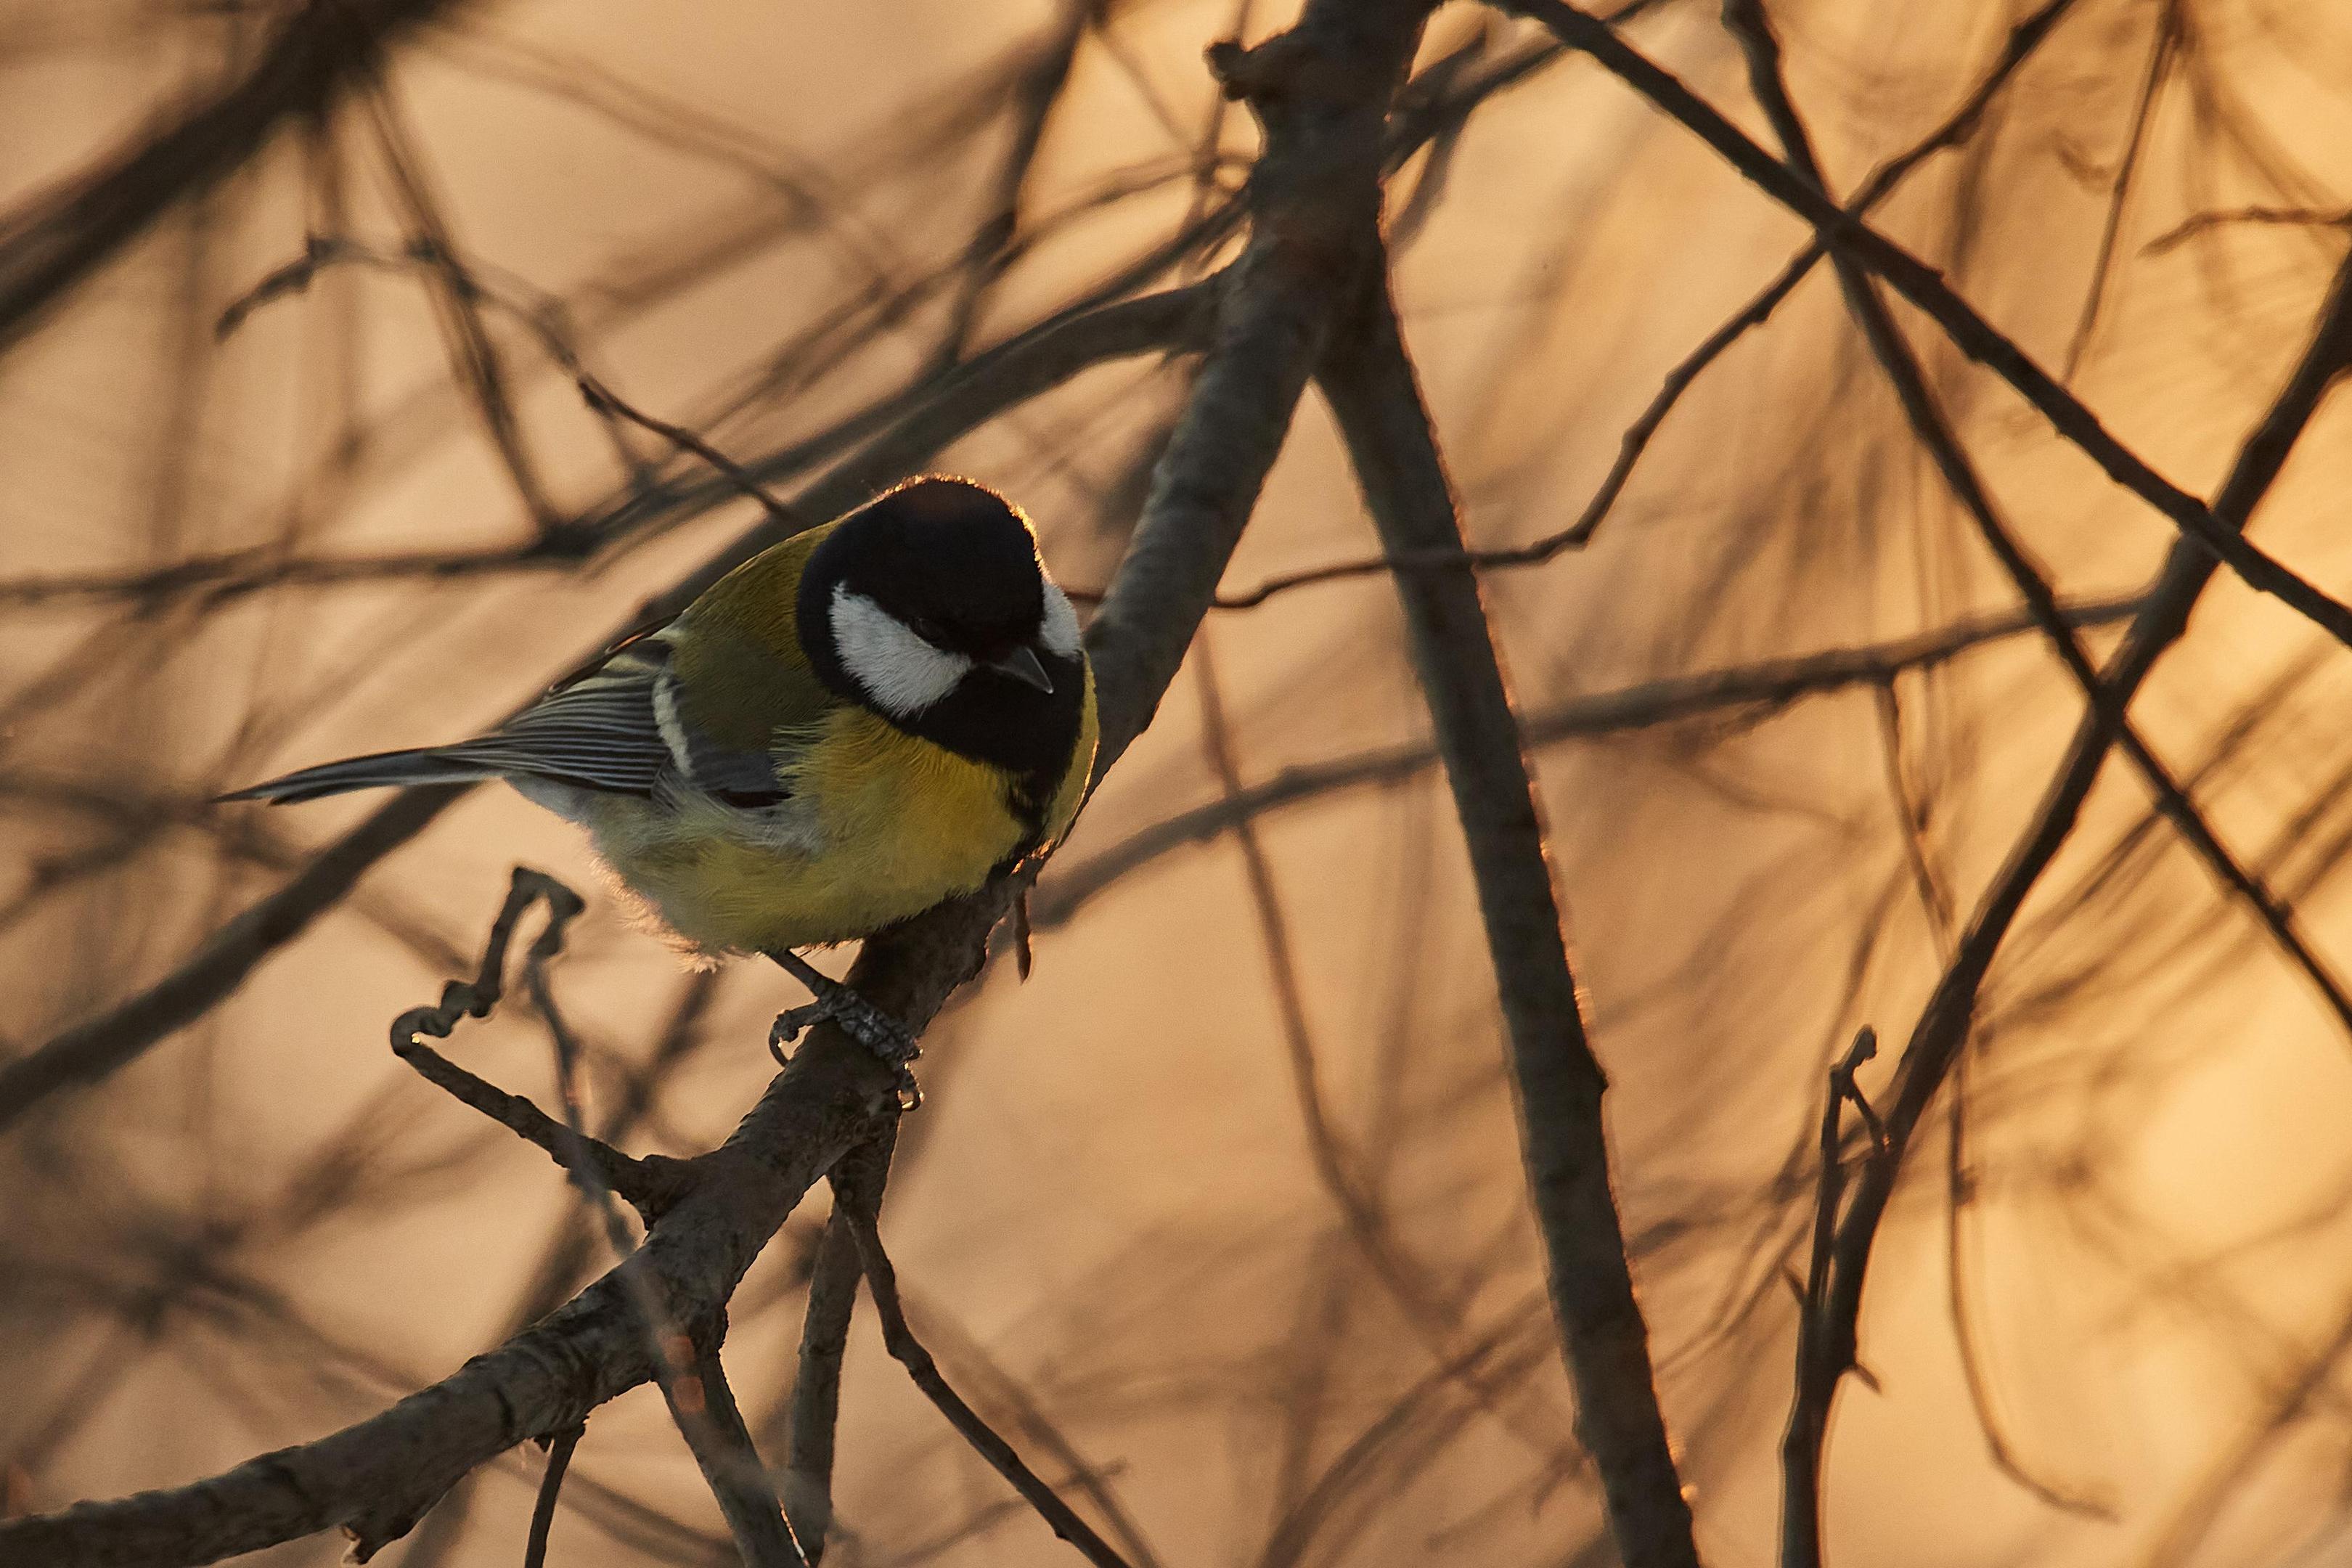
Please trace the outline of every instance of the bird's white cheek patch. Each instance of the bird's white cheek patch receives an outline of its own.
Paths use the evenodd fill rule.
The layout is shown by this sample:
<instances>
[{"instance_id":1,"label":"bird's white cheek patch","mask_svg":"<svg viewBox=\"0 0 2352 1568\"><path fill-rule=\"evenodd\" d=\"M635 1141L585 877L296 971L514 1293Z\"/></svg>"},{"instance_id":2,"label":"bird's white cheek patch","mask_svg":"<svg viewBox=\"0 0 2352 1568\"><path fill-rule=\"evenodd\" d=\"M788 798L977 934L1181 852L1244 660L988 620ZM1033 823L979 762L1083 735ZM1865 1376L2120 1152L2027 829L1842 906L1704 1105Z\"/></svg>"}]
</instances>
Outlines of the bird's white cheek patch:
<instances>
[{"instance_id":1,"label":"bird's white cheek patch","mask_svg":"<svg viewBox=\"0 0 2352 1568\"><path fill-rule=\"evenodd\" d=\"M883 711L900 718L910 717L946 697L974 667L969 658L928 643L867 597L837 585L831 601L831 623L835 645L845 668Z\"/></svg>"},{"instance_id":2,"label":"bird's white cheek patch","mask_svg":"<svg viewBox=\"0 0 2352 1568\"><path fill-rule=\"evenodd\" d=\"M1044 582L1044 609L1038 638L1046 650L1063 658L1076 658L1081 646L1081 632L1075 611L1066 595L1049 578Z\"/></svg>"}]
</instances>

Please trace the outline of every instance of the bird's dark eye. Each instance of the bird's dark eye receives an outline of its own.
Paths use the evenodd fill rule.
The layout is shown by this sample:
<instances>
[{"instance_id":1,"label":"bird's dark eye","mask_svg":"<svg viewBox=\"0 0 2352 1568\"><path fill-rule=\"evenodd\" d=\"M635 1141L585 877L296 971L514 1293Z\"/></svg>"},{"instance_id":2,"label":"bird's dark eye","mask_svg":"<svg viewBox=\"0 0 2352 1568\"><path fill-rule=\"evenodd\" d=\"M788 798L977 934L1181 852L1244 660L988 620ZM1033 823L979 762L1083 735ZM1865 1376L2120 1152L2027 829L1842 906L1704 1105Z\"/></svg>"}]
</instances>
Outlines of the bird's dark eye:
<instances>
[{"instance_id":1,"label":"bird's dark eye","mask_svg":"<svg viewBox=\"0 0 2352 1568\"><path fill-rule=\"evenodd\" d=\"M910 618L905 623L910 630L924 640L935 646L944 646L947 638L945 628L937 621L929 617L917 616Z\"/></svg>"}]
</instances>

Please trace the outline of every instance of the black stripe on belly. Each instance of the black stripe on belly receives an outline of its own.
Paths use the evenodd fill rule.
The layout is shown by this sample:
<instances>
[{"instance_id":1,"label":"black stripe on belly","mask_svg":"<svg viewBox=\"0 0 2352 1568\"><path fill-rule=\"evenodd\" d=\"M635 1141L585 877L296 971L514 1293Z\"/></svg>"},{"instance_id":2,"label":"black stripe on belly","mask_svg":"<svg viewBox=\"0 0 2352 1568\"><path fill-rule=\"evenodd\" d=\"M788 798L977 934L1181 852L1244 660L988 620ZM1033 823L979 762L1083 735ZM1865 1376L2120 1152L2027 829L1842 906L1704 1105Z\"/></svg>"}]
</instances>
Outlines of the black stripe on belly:
<instances>
[{"instance_id":1,"label":"black stripe on belly","mask_svg":"<svg viewBox=\"0 0 2352 1568\"><path fill-rule=\"evenodd\" d=\"M1060 775L1067 771L1067 758L1057 773L1050 776L1034 770L1015 774L1006 780L1004 789L1006 806L1022 826L1022 836L1013 851L992 870L992 877L1004 874L1037 849L1043 841L1047 816L1060 784Z\"/></svg>"},{"instance_id":2,"label":"black stripe on belly","mask_svg":"<svg viewBox=\"0 0 2352 1568\"><path fill-rule=\"evenodd\" d=\"M1049 693L989 668L973 670L946 698L908 719L879 715L897 729L1004 773L1004 805L1023 828L1020 843L1000 870L1029 855L1042 843L1048 813L1071 767L1083 720L1087 683L1084 659L1040 654L1041 660L1055 686Z\"/></svg>"}]
</instances>

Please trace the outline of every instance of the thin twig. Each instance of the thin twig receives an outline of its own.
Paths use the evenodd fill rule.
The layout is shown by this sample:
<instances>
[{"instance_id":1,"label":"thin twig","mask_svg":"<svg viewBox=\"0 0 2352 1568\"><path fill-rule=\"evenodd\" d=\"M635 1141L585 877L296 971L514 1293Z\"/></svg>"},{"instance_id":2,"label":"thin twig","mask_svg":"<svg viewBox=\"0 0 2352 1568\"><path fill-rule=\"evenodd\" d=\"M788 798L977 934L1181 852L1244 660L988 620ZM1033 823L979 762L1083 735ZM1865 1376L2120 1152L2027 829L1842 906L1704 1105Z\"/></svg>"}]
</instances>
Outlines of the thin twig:
<instances>
[{"instance_id":1,"label":"thin twig","mask_svg":"<svg viewBox=\"0 0 2352 1568\"><path fill-rule=\"evenodd\" d=\"M1853 1334L1873 1247L1912 1136L1947 1079L1969 1031L1985 978L2025 901L2073 833L2085 800L2116 737L2114 719L2186 628L2189 615L2216 569L2212 557L2186 541L2177 543L2126 638L2102 671L2102 700L2086 712L2032 819L2018 837L1926 1005L1895 1068L1885 1123L1887 1157L1865 1165L1839 1223L1828 1274L1825 1330L1814 1363L1799 1375L1834 1392L1837 1341ZM2274 482L2326 394L2352 363L2352 259L2337 270L2307 345L2285 386L2243 444L2213 503L2213 514L2225 527L2242 531Z\"/></svg>"},{"instance_id":2,"label":"thin twig","mask_svg":"<svg viewBox=\"0 0 2352 1568\"><path fill-rule=\"evenodd\" d=\"M783 1502L793 1531L812 1565L822 1562L833 1513L831 1490L842 1367L861 1273L859 1255L848 1219L838 1210L829 1218L817 1248L810 1278L803 1328L790 1407Z\"/></svg>"},{"instance_id":3,"label":"thin twig","mask_svg":"<svg viewBox=\"0 0 2352 1568\"><path fill-rule=\"evenodd\" d=\"M2148 61L2133 109L2129 131L2114 175L2100 238L2094 255L2089 286L2063 360L2063 379L2072 384L2084 362L2099 322L2126 212L2163 85L2183 42L2178 0L2164 0L2158 11Z\"/></svg>"},{"instance_id":4,"label":"thin twig","mask_svg":"<svg viewBox=\"0 0 2352 1568\"><path fill-rule=\"evenodd\" d=\"M846 1215L889 1353L906 1366L912 1380L982 1457L1013 1486L1060 1538L1070 1543L1098 1568L1132 1568L1128 1560L1077 1515L948 1384L906 1320L893 1268L879 1236L870 1182L856 1179L838 1167L835 1187L839 1212Z\"/></svg>"},{"instance_id":5,"label":"thin twig","mask_svg":"<svg viewBox=\"0 0 2352 1568\"><path fill-rule=\"evenodd\" d=\"M390 1026L393 1051L428 1080L551 1155L560 1166L577 1171L583 1162L602 1182L650 1218L676 1201L681 1191L682 1162L635 1159L551 1118L527 1099L500 1090L423 1044L422 1035L446 1039L463 1018L487 1018L504 994L505 956L520 918L537 904L546 905L548 921L528 960L535 991L543 986L537 977L546 960L560 949L565 928L585 907L578 896L560 881L520 865L513 869L508 896L493 922L475 979L445 984L440 1002L404 1011Z\"/></svg>"},{"instance_id":6,"label":"thin twig","mask_svg":"<svg viewBox=\"0 0 2352 1568\"><path fill-rule=\"evenodd\" d=\"M2239 225L2344 229L2352 228L2352 213L2341 208L2249 206L2196 214L2147 244L2141 253L2149 257L2160 256L2214 228Z\"/></svg>"},{"instance_id":7,"label":"thin twig","mask_svg":"<svg viewBox=\"0 0 2352 1568\"><path fill-rule=\"evenodd\" d=\"M1747 135L1672 74L1629 45L1601 20L1561 0L1494 0L1505 9L1541 22L1570 47L1585 53L1718 153L1752 184L1811 224L1832 251L1849 254L1937 322L1961 351L2001 377L2066 440L2079 448L2116 481L2171 521L2181 533L2256 590L2287 604L2347 646L2352 646L2352 610L2248 542L2196 497L2169 481L2105 429L2096 416L2008 335L1995 328L1930 267L1836 205Z\"/></svg>"},{"instance_id":8,"label":"thin twig","mask_svg":"<svg viewBox=\"0 0 2352 1568\"><path fill-rule=\"evenodd\" d=\"M2112 1520L2117 1516L2113 1503L2092 1490L2046 1478L2029 1464L2004 1421L1969 1304L1969 1252L1966 1244L1965 1219L1976 1198L1976 1177L1969 1164L1970 1059L1990 1047L1989 1031L1979 1031L1955 1058L1947 1101L1945 1184L1946 1293L1962 1376L1979 1426L1995 1467L2026 1490L2053 1507L2091 1518ZM1882 761L1889 799L1916 893L1931 931L1939 963L1949 963L1958 942L1954 898L1933 862L1928 842L1929 801L1922 795L1916 799L1905 762L1904 723L1897 685L1890 679L1876 689Z\"/></svg>"},{"instance_id":9,"label":"thin twig","mask_svg":"<svg viewBox=\"0 0 2352 1568\"><path fill-rule=\"evenodd\" d=\"M670 1161L656 1168L664 1179L654 1195L625 1190L640 1165L592 1139L584 1128L576 1082L580 1050L551 993L546 967L561 952L568 925L585 907L574 892L546 875L519 866L512 873L510 892L493 925L477 980L449 983L439 1004L404 1012L393 1026L394 1049L415 1066L417 1034L446 1037L462 1017L487 1018L502 994L504 957L520 916L536 904L547 905L547 921L524 957L523 978L553 1043L563 1121L547 1131L548 1119L532 1106L522 1115L504 1104L491 1113L535 1142L552 1142L594 1216L601 1221L654 1362L655 1374L677 1425L715 1493L747 1568L803 1568L803 1560L727 1387L713 1335L693 1336L680 1328L642 1270L627 1267L637 1250L614 1202L616 1192L629 1198L651 1224L684 1195L691 1182L689 1164ZM466 1081L452 1092L479 1110L479 1093L514 1101L426 1051L446 1072Z\"/></svg>"},{"instance_id":10,"label":"thin twig","mask_svg":"<svg viewBox=\"0 0 2352 1568\"><path fill-rule=\"evenodd\" d=\"M1064 1467L1066 1476L1064 1488L1082 1494L1098 1509L1108 1528L1106 1533L1130 1558L1136 1568L1160 1568L1160 1560L1109 1483L1118 1466L1093 1464L1044 1409L1031 1391L950 1316L938 1310L923 1310L919 1302L908 1310L910 1316L920 1310L932 1342L947 1337L950 1359L969 1366L984 1382L991 1403L1005 1407L1011 1423L1045 1455Z\"/></svg>"},{"instance_id":11,"label":"thin twig","mask_svg":"<svg viewBox=\"0 0 2352 1568\"><path fill-rule=\"evenodd\" d=\"M584 1433L585 1423L567 1428L554 1436L547 1453L546 1466L537 1497L528 1535L524 1568L545 1568L548 1542L562 1482L574 1450Z\"/></svg>"},{"instance_id":12,"label":"thin twig","mask_svg":"<svg viewBox=\"0 0 2352 1568\"><path fill-rule=\"evenodd\" d=\"M1846 1056L1829 1069L1818 1144L1819 1172L1809 1262L1801 1294L1799 1380L1783 1445L1783 1508L1780 1563L1782 1568L1821 1568L1819 1457L1837 1383L1856 1365L1853 1325L1834 1316L1831 1297L1836 1235L1845 1187L1843 1110L1851 1102L1867 1118L1872 1135L1867 1161L1873 1164L1891 1158L1883 1127L1854 1079L1858 1068L1877 1055L1876 1031L1866 1026L1859 1030Z\"/></svg>"},{"instance_id":13,"label":"thin twig","mask_svg":"<svg viewBox=\"0 0 2352 1568\"><path fill-rule=\"evenodd\" d=\"M254 969L343 898L371 866L420 833L472 784L406 788L320 852L291 880L220 927L191 955L144 991L0 1066L0 1131L49 1095L68 1087L101 1080L232 994ZM1004 410L1051 389L1099 362L1197 342L1218 292L1214 280L1066 316L973 359L947 386L911 400L894 423L799 497L799 510L806 515L832 517L928 461L941 448ZM789 531L772 520L733 541L698 568L640 606L615 636L674 615L720 576ZM1157 600L1130 613L1131 626L1157 626ZM1161 657L1156 637L1136 639L1152 644L1155 668ZM1109 668L1118 668L1119 639L1114 637ZM1127 711L1106 697L1106 713ZM1193 547L1171 542L1171 553Z\"/></svg>"}]
</instances>

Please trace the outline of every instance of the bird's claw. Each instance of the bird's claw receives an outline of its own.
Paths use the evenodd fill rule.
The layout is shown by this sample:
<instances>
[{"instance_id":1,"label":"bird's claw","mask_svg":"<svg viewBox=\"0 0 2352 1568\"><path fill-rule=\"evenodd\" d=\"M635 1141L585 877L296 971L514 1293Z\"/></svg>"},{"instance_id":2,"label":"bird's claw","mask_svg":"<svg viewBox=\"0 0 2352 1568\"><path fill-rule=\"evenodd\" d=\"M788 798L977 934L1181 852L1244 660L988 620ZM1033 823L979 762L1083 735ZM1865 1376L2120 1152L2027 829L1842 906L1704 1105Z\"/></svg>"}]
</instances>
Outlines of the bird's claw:
<instances>
[{"instance_id":1,"label":"bird's claw","mask_svg":"<svg viewBox=\"0 0 2352 1568\"><path fill-rule=\"evenodd\" d=\"M783 1047L795 1042L803 1031L827 1016L827 1009L823 1003L814 1003L785 1009L777 1016L772 1025L768 1047L780 1065L786 1065L790 1058Z\"/></svg>"},{"instance_id":2,"label":"bird's claw","mask_svg":"<svg viewBox=\"0 0 2352 1568\"><path fill-rule=\"evenodd\" d=\"M828 1018L877 1056L894 1073L900 1110L912 1110L922 1105L922 1093L910 1066L921 1054L913 1032L846 985L818 975L814 981L804 975L801 978L815 994L815 1001L780 1012L772 1027L769 1048L780 1066L790 1060L782 1047L797 1039L804 1029Z\"/></svg>"}]
</instances>

